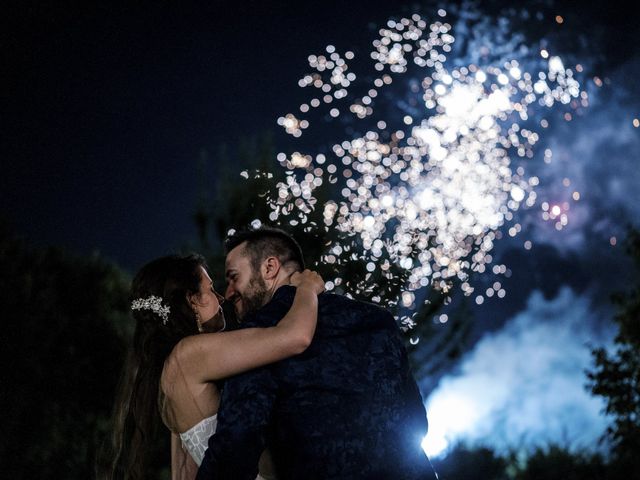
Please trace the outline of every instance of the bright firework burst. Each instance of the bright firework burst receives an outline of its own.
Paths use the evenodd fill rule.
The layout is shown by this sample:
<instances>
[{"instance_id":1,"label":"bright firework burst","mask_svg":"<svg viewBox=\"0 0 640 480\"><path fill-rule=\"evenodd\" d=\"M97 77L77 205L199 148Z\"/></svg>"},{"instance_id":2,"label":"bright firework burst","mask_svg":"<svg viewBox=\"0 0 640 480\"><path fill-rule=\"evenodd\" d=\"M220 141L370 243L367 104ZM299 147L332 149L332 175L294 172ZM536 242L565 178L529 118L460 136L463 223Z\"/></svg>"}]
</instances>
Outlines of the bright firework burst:
<instances>
[{"instance_id":1,"label":"bright firework burst","mask_svg":"<svg viewBox=\"0 0 640 480\"><path fill-rule=\"evenodd\" d=\"M433 286L445 291L458 284L466 296L475 292L469 280L470 272L484 272L493 259L490 253L504 223L523 205L535 205L537 177L527 177L522 167L513 168L513 156L531 159L540 135L526 126L533 110L577 103L586 106L588 97L562 60L543 49L539 52L546 69L531 74L514 59L503 61L500 66L467 65L449 69L447 59L455 40L451 25L445 22L446 11L437 11L442 20L429 23L417 14L399 21L390 20L375 39L370 55L376 75L361 79L366 95L351 92L358 79L348 63L356 56L350 51L341 56L331 44L325 54L308 56L309 65L313 70L297 82L301 88L311 88L315 94L300 106L298 117L291 112L277 120L287 133L298 139L312 123L306 118L312 111L327 109L327 118L355 123L368 121L376 125L365 132L333 143L328 153L279 153L278 160L287 171L286 181L278 183L277 196L268 198L272 221L306 225L314 208L322 211L325 229L336 229L343 237L329 244L322 261L341 267L356 259L366 262L366 277L354 289L356 293L375 278L392 281L400 269L407 281L399 303L407 309L416 309L416 292ZM420 85L422 108L403 116L403 128L388 129L389 118L377 111L384 90L411 67L424 71ZM544 214L561 226L567 224L563 207L543 205ZM329 184L334 197L319 201L318 187ZM339 274L327 284L331 288L344 283ZM413 324L409 314L400 317L406 327ZM500 283L495 281L497 296L504 296ZM508 231L514 237L519 231L518 223ZM504 272L503 266L493 266L493 274Z\"/></svg>"}]
</instances>

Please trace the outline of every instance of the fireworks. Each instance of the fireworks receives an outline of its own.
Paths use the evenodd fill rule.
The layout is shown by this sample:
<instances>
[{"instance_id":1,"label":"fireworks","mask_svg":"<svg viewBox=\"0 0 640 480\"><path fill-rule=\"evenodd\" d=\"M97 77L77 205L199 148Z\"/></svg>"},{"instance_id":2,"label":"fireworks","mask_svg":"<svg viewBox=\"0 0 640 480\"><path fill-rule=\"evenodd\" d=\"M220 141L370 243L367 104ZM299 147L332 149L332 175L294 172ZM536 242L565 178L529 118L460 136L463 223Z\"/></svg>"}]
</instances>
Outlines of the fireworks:
<instances>
[{"instance_id":1,"label":"fireworks","mask_svg":"<svg viewBox=\"0 0 640 480\"><path fill-rule=\"evenodd\" d=\"M450 68L446 62L455 40L451 25L445 22L446 12L439 10L440 20L430 23L417 14L397 21L390 20L374 41L370 55L374 76L355 75L349 63L356 57L351 51L340 55L331 44L324 55L312 55L308 58L311 71L299 80L299 87L312 90L311 98L300 106L297 116L290 112L277 120L287 133L298 139L312 123L306 116L325 107L330 121L347 121L364 133L332 142L329 154L296 151L277 155L280 165L287 170L286 182L279 183L277 197L268 199L272 211L270 220L305 225L313 208L321 211L325 229L335 229L353 241L352 249L341 242L328 245L323 261L340 265L356 259L365 261L368 280L376 273L389 280L394 275L391 264L406 272L407 283L399 301L404 308L415 308L416 292L431 285L446 290L456 283L467 296L475 291L469 280L470 272L484 272L493 259L491 253L501 227L523 206L530 207L536 203L537 176L526 177L524 168L514 166L514 158L531 159L540 135L529 126L532 112L559 104L571 107L588 105L588 97L561 58L541 49L540 56L546 67L543 71L528 72L513 58L497 66L466 65ZM414 89L420 92L422 106L402 115L401 128L391 129L390 113L377 107L385 102L383 91L412 68L420 70L422 79ZM548 205L542 205L544 219L554 220L558 229L566 225L568 205ZM485 295L503 297L505 290L498 281L475 299L481 304ZM319 202L314 193L323 185L332 187L333 198ZM521 227L517 223L508 230L510 236L516 236ZM342 284L341 277L330 280L329 287ZM504 273L501 265L489 270L496 274ZM361 96L353 92L358 80L360 88ZM408 315L402 319L408 325L412 324ZM544 129L547 119L538 123Z\"/></svg>"}]
</instances>

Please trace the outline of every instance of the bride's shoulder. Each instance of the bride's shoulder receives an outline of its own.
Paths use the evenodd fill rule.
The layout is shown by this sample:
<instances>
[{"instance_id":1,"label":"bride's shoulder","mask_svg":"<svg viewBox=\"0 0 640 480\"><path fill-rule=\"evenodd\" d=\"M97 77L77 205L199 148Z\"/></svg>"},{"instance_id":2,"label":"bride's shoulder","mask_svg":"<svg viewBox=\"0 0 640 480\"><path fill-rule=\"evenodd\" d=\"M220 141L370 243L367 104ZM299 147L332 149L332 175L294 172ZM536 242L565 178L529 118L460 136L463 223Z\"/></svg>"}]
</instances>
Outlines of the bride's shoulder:
<instances>
[{"instance_id":1,"label":"bride's shoulder","mask_svg":"<svg viewBox=\"0 0 640 480\"><path fill-rule=\"evenodd\" d=\"M218 335L216 334L200 334L183 338L176 344L164 362L160 380L160 388L165 394L169 395L179 386L203 383L196 378L198 378L198 373L201 369L203 360L207 351L207 346L212 342L206 343L210 338Z\"/></svg>"},{"instance_id":2,"label":"bride's shoulder","mask_svg":"<svg viewBox=\"0 0 640 480\"><path fill-rule=\"evenodd\" d=\"M219 402L219 392L215 383L210 382L204 383L197 381L192 363L193 357L188 355L184 356L181 350L185 348L190 348L190 342L186 342L186 346L178 344L165 360L160 377L159 392L159 405L164 423L174 432L184 432L202 420L203 416L207 417L216 413Z\"/></svg>"},{"instance_id":3,"label":"bride's shoulder","mask_svg":"<svg viewBox=\"0 0 640 480\"><path fill-rule=\"evenodd\" d=\"M188 365L189 351L193 349L192 342L188 341L189 337L185 337L176 344L164 362L160 380L160 387L165 396L171 397L177 386L183 382L185 376L188 376L189 370Z\"/></svg>"},{"instance_id":4,"label":"bride's shoulder","mask_svg":"<svg viewBox=\"0 0 640 480\"><path fill-rule=\"evenodd\" d=\"M167 397L172 397L178 379L180 374L180 369L176 358L172 353L167 358L164 363L160 379L160 392Z\"/></svg>"}]
</instances>

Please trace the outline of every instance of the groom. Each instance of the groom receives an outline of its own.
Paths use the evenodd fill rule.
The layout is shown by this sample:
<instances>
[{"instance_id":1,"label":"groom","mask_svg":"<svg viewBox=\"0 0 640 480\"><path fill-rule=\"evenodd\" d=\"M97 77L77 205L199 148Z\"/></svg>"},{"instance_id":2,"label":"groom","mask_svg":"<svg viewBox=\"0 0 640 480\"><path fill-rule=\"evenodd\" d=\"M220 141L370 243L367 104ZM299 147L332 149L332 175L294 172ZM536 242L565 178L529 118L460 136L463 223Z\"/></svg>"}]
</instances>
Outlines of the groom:
<instances>
[{"instance_id":1,"label":"groom","mask_svg":"<svg viewBox=\"0 0 640 480\"><path fill-rule=\"evenodd\" d=\"M319 296L319 313L315 338L303 354L228 379L224 385L216 432L209 441L209 447L197 475L198 480L212 479L255 480L258 469L258 460L265 447L270 448L278 480L300 479L399 480L436 479L431 465L420 445L427 431L426 414L418 388L409 369L406 353L396 324L391 314L377 306L330 293ZM288 285L289 275L304 268L301 249L294 239L281 230L261 229L235 234L227 239L226 275L228 280L227 297L234 305L245 327L267 327L275 325L289 310L296 290Z\"/></svg>"}]
</instances>

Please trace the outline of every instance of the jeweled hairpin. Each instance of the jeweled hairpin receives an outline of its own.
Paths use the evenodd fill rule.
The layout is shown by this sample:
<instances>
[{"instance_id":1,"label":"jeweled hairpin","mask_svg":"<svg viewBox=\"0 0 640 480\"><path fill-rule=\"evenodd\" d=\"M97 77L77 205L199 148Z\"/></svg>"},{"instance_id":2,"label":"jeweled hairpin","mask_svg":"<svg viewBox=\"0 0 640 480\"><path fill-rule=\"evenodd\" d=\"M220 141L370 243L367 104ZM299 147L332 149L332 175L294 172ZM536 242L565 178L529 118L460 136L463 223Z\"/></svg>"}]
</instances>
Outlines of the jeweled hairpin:
<instances>
[{"instance_id":1,"label":"jeweled hairpin","mask_svg":"<svg viewBox=\"0 0 640 480\"><path fill-rule=\"evenodd\" d=\"M163 325L167 324L170 311L170 307L162 305L163 298L152 295L146 298L139 298L134 300L131 305L131 310L149 310L155 313L162 318Z\"/></svg>"}]
</instances>

